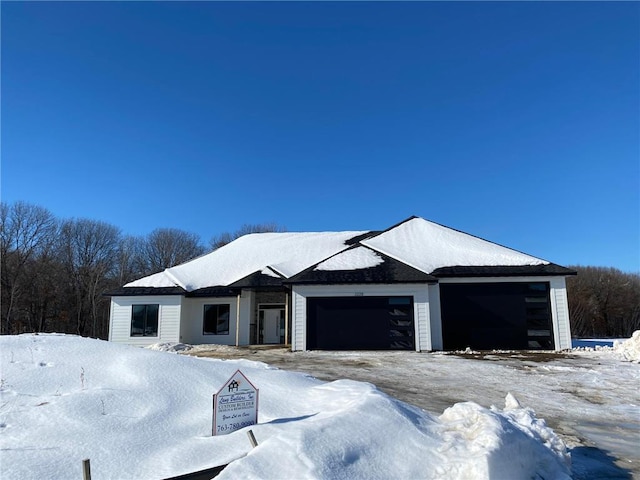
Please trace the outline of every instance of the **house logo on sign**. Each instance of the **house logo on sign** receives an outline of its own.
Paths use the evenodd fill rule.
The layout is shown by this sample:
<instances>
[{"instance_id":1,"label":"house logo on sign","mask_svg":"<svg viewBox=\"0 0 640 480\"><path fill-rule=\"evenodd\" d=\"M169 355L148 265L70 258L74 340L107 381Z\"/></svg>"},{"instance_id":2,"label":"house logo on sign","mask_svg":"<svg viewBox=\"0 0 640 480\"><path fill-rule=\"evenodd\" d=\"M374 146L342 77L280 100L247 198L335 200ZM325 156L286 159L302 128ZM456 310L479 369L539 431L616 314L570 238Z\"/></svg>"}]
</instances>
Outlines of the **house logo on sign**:
<instances>
[{"instance_id":1,"label":"house logo on sign","mask_svg":"<svg viewBox=\"0 0 640 480\"><path fill-rule=\"evenodd\" d=\"M213 422L212 435L224 435L257 423L258 401L258 391L244 375L239 369L231 376L213 397Z\"/></svg>"}]
</instances>

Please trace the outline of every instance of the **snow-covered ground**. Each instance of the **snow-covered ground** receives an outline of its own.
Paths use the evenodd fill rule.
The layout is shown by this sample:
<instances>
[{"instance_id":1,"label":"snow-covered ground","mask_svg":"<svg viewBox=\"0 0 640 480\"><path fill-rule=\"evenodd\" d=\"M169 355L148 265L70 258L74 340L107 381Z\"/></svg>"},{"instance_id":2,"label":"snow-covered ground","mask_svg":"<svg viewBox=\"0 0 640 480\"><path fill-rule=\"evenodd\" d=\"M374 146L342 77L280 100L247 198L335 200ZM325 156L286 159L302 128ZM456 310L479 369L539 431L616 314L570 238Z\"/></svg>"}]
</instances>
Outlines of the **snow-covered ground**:
<instances>
[{"instance_id":1,"label":"snow-covered ground","mask_svg":"<svg viewBox=\"0 0 640 480\"><path fill-rule=\"evenodd\" d=\"M344 379L327 382L251 360L204 359L64 335L20 335L0 338L1 383L0 412L0 475L2 479L81 478L81 459L91 458L92 479L160 479L231 462L218 478L414 478L471 479L570 478L572 468L566 445L529 407L543 406L555 415L585 406L572 400L572 391L591 386L593 408L613 409L613 418L628 419L631 430L638 427L640 364L633 362L634 345L619 346L615 349L574 351L575 367L553 362L536 364L523 358L518 371L523 377L517 381L499 377L498 362L470 360L450 355L389 352L351 354L356 361L402 364L406 375L397 381L413 382L415 389L449 390L462 368L469 369L478 384L466 384L467 398L481 401L452 403L441 413L428 412L387 395L371 384ZM244 430L218 437L211 437L212 395L239 368L260 391L259 424L251 427L260 445L252 450ZM291 358L323 358L339 367L349 353L299 352L306 355L290 354ZM503 386L500 399L477 398L482 382ZM441 364L439 382L423 385L419 372ZM568 391L565 396L539 397L546 383ZM585 458L579 457L572 467L584 474ZM158 346L158 350L186 350L186 346ZM628 426L620 423L620 436L626 435Z\"/></svg>"}]
</instances>

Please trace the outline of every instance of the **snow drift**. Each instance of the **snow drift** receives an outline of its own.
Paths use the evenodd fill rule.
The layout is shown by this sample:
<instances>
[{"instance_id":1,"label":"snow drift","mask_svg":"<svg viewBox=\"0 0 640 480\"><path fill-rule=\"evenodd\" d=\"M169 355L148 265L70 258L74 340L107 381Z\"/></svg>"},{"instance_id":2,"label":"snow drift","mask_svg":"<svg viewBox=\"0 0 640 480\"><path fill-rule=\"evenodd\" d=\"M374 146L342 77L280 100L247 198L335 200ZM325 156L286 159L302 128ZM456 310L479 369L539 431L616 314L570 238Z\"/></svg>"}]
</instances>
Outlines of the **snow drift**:
<instances>
[{"instance_id":1,"label":"snow drift","mask_svg":"<svg viewBox=\"0 0 640 480\"><path fill-rule=\"evenodd\" d=\"M570 479L569 457L562 441L530 409L524 408L509 394L505 408L486 408L471 402L456 404L438 417L386 395L370 384L346 380L325 383L305 375L282 371L261 363L243 360L227 361L194 358L72 336L56 335L25 335L0 338L2 369L0 424L0 457L3 479L49 478L79 478L82 458L91 458L93 479L165 478L213 466L230 463L218 478L321 478L342 479L409 478L438 479L529 478ZM212 395L239 367L260 391L259 424L251 427L260 445L251 451L244 431L211 437Z\"/></svg>"},{"instance_id":2,"label":"snow drift","mask_svg":"<svg viewBox=\"0 0 640 480\"><path fill-rule=\"evenodd\" d=\"M626 360L638 363L640 363L640 330L636 330L629 339L618 343L619 342L614 343L613 349L617 353L621 354Z\"/></svg>"}]
</instances>

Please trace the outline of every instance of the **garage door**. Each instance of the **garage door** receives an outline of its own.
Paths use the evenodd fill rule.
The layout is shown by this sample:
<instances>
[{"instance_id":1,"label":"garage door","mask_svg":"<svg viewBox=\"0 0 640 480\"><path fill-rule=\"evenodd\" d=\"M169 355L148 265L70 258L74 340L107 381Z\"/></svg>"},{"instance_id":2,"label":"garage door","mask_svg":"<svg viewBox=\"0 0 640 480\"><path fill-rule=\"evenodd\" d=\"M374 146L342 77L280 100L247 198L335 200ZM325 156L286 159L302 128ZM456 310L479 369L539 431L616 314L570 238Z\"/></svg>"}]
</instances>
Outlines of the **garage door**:
<instances>
[{"instance_id":1,"label":"garage door","mask_svg":"<svg viewBox=\"0 0 640 480\"><path fill-rule=\"evenodd\" d=\"M325 350L411 350L415 349L414 338L413 297L361 297L317 297L307 298L307 348Z\"/></svg>"},{"instance_id":2,"label":"garage door","mask_svg":"<svg viewBox=\"0 0 640 480\"><path fill-rule=\"evenodd\" d=\"M502 349L554 349L548 283L539 282L533 283L444 284L440 285L444 350L461 350L468 347L479 350Z\"/></svg>"}]
</instances>

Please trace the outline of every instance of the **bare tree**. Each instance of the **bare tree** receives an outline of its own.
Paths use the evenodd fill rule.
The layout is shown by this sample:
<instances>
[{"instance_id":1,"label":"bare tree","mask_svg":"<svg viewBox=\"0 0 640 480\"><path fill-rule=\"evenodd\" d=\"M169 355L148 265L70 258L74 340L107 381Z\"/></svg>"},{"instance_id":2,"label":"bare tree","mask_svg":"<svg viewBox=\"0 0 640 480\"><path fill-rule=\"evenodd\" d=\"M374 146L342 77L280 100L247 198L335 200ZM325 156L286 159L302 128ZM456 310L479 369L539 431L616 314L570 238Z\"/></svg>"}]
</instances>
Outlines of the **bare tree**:
<instances>
[{"instance_id":1,"label":"bare tree","mask_svg":"<svg viewBox=\"0 0 640 480\"><path fill-rule=\"evenodd\" d=\"M143 248L145 241L142 237L132 236L125 236L120 241L117 250L117 262L115 266L114 279L114 286L121 286L129 282L147 274L152 273L143 268Z\"/></svg>"},{"instance_id":2,"label":"bare tree","mask_svg":"<svg viewBox=\"0 0 640 480\"><path fill-rule=\"evenodd\" d=\"M68 289L75 299L73 307L73 314L76 320L76 331L80 335L104 336L106 329L106 316L104 307L106 302L102 294L106 287L106 280L113 275L117 257L120 237L119 229L103 222L84 219L67 220L62 224L59 247L62 261L68 275Z\"/></svg>"},{"instance_id":3,"label":"bare tree","mask_svg":"<svg viewBox=\"0 0 640 480\"><path fill-rule=\"evenodd\" d=\"M243 224L239 229L234 232L224 232L211 238L210 242L210 246L213 251L245 235L253 233L283 232L287 231L286 228L275 223L271 222L270 223L254 224Z\"/></svg>"},{"instance_id":4,"label":"bare tree","mask_svg":"<svg viewBox=\"0 0 640 480\"><path fill-rule=\"evenodd\" d=\"M576 336L590 336L621 337L630 336L633 331L640 328L640 274L626 273L614 268L586 266L573 266L579 275L568 279L567 286L572 333Z\"/></svg>"},{"instance_id":5,"label":"bare tree","mask_svg":"<svg viewBox=\"0 0 640 480\"><path fill-rule=\"evenodd\" d=\"M2 295L2 333L15 333L12 318L17 303L21 294L29 283L29 279L24 276L27 264L41 254L49 249L53 243L57 227L57 222L55 218L47 209L23 202L17 202L11 205L0 203L0 247Z\"/></svg>"},{"instance_id":6,"label":"bare tree","mask_svg":"<svg viewBox=\"0 0 640 480\"><path fill-rule=\"evenodd\" d=\"M141 248L142 271L146 274L157 272L192 259L205 253L204 247L200 245L199 236L182 230L171 228L159 228L150 233L145 239Z\"/></svg>"}]
</instances>

